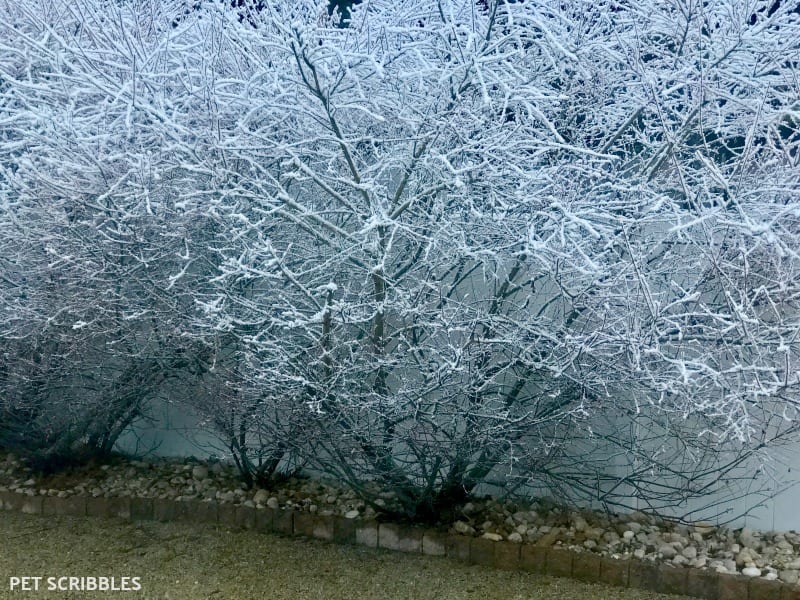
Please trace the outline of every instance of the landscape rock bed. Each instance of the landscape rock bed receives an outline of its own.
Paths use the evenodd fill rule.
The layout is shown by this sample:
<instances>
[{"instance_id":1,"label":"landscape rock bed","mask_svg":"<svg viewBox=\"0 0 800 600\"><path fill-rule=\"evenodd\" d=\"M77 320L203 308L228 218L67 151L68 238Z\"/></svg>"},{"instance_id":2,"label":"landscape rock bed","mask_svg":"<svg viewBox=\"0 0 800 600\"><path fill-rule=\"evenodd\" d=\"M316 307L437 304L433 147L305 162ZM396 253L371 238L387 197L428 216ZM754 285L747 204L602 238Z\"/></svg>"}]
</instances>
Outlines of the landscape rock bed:
<instances>
[{"instance_id":1,"label":"landscape rock bed","mask_svg":"<svg viewBox=\"0 0 800 600\"><path fill-rule=\"evenodd\" d=\"M246 489L231 466L219 462L208 464L193 460L117 460L112 464L46 477L37 477L13 455L0 456L0 500L4 508L43 513L91 515L164 520L198 520L404 551L453 556L470 562L506 568L518 568L615 584L713 598L800 599L800 535L795 532L765 532L743 528L735 530L706 523L684 525L639 512L620 515L571 510L543 501L525 504L488 498L474 500L461 506L455 523L428 530L375 521L376 511L350 490L314 480L291 478L275 490ZM380 493L377 505L391 506L394 497L391 492Z\"/></svg>"}]
</instances>

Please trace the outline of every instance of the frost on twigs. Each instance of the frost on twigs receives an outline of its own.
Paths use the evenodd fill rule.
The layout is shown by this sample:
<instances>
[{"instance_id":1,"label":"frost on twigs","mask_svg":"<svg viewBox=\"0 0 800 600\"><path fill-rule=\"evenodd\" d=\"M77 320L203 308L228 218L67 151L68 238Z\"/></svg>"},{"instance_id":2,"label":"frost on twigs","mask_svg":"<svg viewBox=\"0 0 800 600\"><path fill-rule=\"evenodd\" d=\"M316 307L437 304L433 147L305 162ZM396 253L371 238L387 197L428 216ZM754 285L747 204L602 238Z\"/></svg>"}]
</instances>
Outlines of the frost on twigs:
<instances>
[{"instance_id":1,"label":"frost on twigs","mask_svg":"<svg viewBox=\"0 0 800 600\"><path fill-rule=\"evenodd\" d=\"M84 0L47 13L6 3L0 41L15 52L0 53L5 131L0 145L3 193L16 199L0 222L10 264L0 286L4 336L91 336L120 366L181 350L202 391L185 399L207 417L249 481L265 481L285 468L307 465L344 481L380 508L366 481L395 490L402 515L430 520L489 480L546 487L561 498L623 505L631 496L655 510L686 510L684 500L707 494L755 460L769 466L770 449L794 434L798 393L799 204L797 107L798 21L790 5L764 11L737 0L729 7L664 4L656 7L556 2L369 2L333 24L317 1L265 7L240 20L223 4L203 4L174 27L170 4L152 2L151 12L118 6L108 22L100 0ZM59 256L43 255L45 241Z\"/></svg>"}]
</instances>

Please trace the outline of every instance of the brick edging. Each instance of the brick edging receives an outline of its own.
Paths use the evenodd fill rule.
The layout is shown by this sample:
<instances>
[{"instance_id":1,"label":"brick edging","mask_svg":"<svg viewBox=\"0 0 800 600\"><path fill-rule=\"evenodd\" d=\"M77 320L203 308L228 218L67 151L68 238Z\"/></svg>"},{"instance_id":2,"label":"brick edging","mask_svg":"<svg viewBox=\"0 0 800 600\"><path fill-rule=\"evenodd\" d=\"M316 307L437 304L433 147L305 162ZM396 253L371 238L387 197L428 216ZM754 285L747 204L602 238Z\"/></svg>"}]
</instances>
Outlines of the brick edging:
<instances>
[{"instance_id":1,"label":"brick edging","mask_svg":"<svg viewBox=\"0 0 800 600\"><path fill-rule=\"evenodd\" d=\"M636 560L619 560L587 552L574 552L558 546L548 547L450 534L418 527L364 520L349 520L339 516L322 516L305 512L256 508L211 502L181 501L132 497L97 498L84 496L58 497L29 496L12 492L0 492L0 508L29 514L113 517L134 521L147 520L214 524L266 533L314 538L341 544L359 545L417 554L450 557L462 562L509 570L515 570L666 593L685 595L710 600L800 600L800 587L782 582Z\"/></svg>"}]
</instances>

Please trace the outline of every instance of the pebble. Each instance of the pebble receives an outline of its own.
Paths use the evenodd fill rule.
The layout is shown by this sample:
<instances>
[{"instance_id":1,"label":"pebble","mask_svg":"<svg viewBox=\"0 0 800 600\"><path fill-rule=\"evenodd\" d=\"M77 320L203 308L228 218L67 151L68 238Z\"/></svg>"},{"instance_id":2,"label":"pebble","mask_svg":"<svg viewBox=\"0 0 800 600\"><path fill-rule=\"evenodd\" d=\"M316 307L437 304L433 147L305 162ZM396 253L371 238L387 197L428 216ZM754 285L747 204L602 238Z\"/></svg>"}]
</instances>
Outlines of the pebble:
<instances>
[{"instance_id":1,"label":"pebble","mask_svg":"<svg viewBox=\"0 0 800 600\"><path fill-rule=\"evenodd\" d=\"M779 578L783 581L789 584L793 585L797 583L800 578L800 571L791 569L793 570L783 570L779 572Z\"/></svg>"},{"instance_id":2,"label":"pebble","mask_svg":"<svg viewBox=\"0 0 800 600\"><path fill-rule=\"evenodd\" d=\"M739 536L739 540L742 545L746 547L750 547L755 548L758 544L755 536L753 530L747 527L741 529Z\"/></svg>"},{"instance_id":3,"label":"pebble","mask_svg":"<svg viewBox=\"0 0 800 600\"><path fill-rule=\"evenodd\" d=\"M268 499L266 504L268 508L275 510L279 509L279 502L277 498L273 496Z\"/></svg>"},{"instance_id":4,"label":"pebble","mask_svg":"<svg viewBox=\"0 0 800 600\"><path fill-rule=\"evenodd\" d=\"M756 567L746 567L742 570L742 574L749 577L761 577L761 570Z\"/></svg>"},{"instance_id":5,"label":"pebble","mask_svg":"<svg viewBox=\"0 0 800 600\"><path fill-rule=\"evenodd\" d=\"M253 502L260 504L264 504L268 501L269 497L269 492L260 488L253 496Z\"/></svg>"},{"instance_id":6,"label":"pebble","mask_svg":"<svg viewBox=\"0 0 800 600\"><path fill-rule=\"evenodd\" d=\"M697 522L692 525L692 529L702 537L712 534L716 528L713 524L705 522Z\"/></svg>"},{"instance_id":7,"label":"pebble","mask_svg":"<svg viewBox=\"0 0 800 600\"><path fill-rule=\"evenodd\" d=\"M503 536L499 534L495 533L487 533L489 532L485 533L480 537L493 541L501 541L503 540Z\"/></svg>"},{"instance_id":8,"label":"pebble","mask_svg":"<svg viewBox=\"0 0 800 600\"><path fill-rule=\"evenodd\" d=\"M611 544L616 544L620 539L620 538L616 531L610 530L604 532L601 537L606 543Z\"/></svg>"},{"instance_id":9,"label":"pebble","mask_svg":"<svg viewBox=\"0 0 800 600\"><path fill-rule=\"evenodd\" d=\"M576 531L581 532L587 529L588 525L585 519L577 515L573 520L573 526Z\"/></svg>"},{"instance_id":10,"label":"pebble","mask_svg":"<svg viewBox=\"0 0 800 600\"><path fill-rule=\"evenodd\" d=\"M642 528L642 526L639 522L633 521L632 521L625 524L625 529L630 531L636 534L640 532Z\"/></svg>"},{"instance_id":11,"label":"pebble","mask_svg":"<svg viewBox=\"0 0 800 600\"><path fill-rule=\"evenodd\" d=\"M658 547L658 553L662 555L666 559L672 559L677 555L677 551L674 546L668 544L664 544Z\"/></svg>"},{"instance_id":12,"label":"pebble","mask_svg":"<svg viewBox=\"0 0 800 600\"><path fill-rule=\"evenodd\" d=\"M469 515L474 513L478 510L475 505L471 502L467 502L462 508L462 513L466 515Z\"/></svg>"},{"instance_id":13,"label":"pebble","mask_svg":"<svg viewBox=\"0 0 800 600\"><path fill-rule=\"evenodd\" d=\"M453 525L453 529L456 533L468 535L475 533L475 529L467 523L462 521L456 521Z\"/></svg>"},{"instance_id":14,"label":"pebble","mask_svg":"<svg viewBox=\"0 0 800 600\"><path fill-rule=\"evenodd\" d=\"M693 546L688 546L683 549L681 553L684 558L691 560L697 557L697 549Z\"/></svg>"},{"instance_id":15,"label":"pebble","mask_svg":"<svg viewBox=\"0 0 800 600\"><path fill-rule=\"evenodd\" d=\"M359 517L361 513L357 510L353 509L354 510L347 511L343 516L347 519L355 519Z\"/></svg>"}]
</instances>

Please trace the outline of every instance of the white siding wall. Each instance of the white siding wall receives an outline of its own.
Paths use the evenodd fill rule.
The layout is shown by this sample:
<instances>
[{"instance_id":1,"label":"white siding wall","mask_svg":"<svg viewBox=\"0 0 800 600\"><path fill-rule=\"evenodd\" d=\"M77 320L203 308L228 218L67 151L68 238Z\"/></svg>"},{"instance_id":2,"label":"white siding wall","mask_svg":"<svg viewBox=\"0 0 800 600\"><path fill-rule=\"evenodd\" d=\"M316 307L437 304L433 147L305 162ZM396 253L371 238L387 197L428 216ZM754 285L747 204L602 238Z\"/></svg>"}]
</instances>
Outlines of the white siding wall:
<instances>
[{"instance_id":1,"label":"white siding wall","mask_svg":"<svg viewBox=\"0 0 800 600\"><path fill-rule=\"evenodd\" d=\"M749 515L737 518L731 522L731 526L740 527L744 526L765 530L800 530L800 485L795 485L795 473L800 472L800 447L779 449L775 455L776 460L770 477L764 476L755 480L748 487L751 494L742 496L721 484L719 495L709 498L721 502L720 507L726 514L711 520L719 523L729 521L731 517L750 511ZM133 428L121 437L116 448L124 452L165 457L193 457L205 459L211 456L226 457L225 449L218 439L202 430L199 417L188 414L178 406L164 403L153 410L154 422ZM644 508L631 497L631 509ZM760 493L751 493L760 489Z\"/></svg>"}]
</instances>

